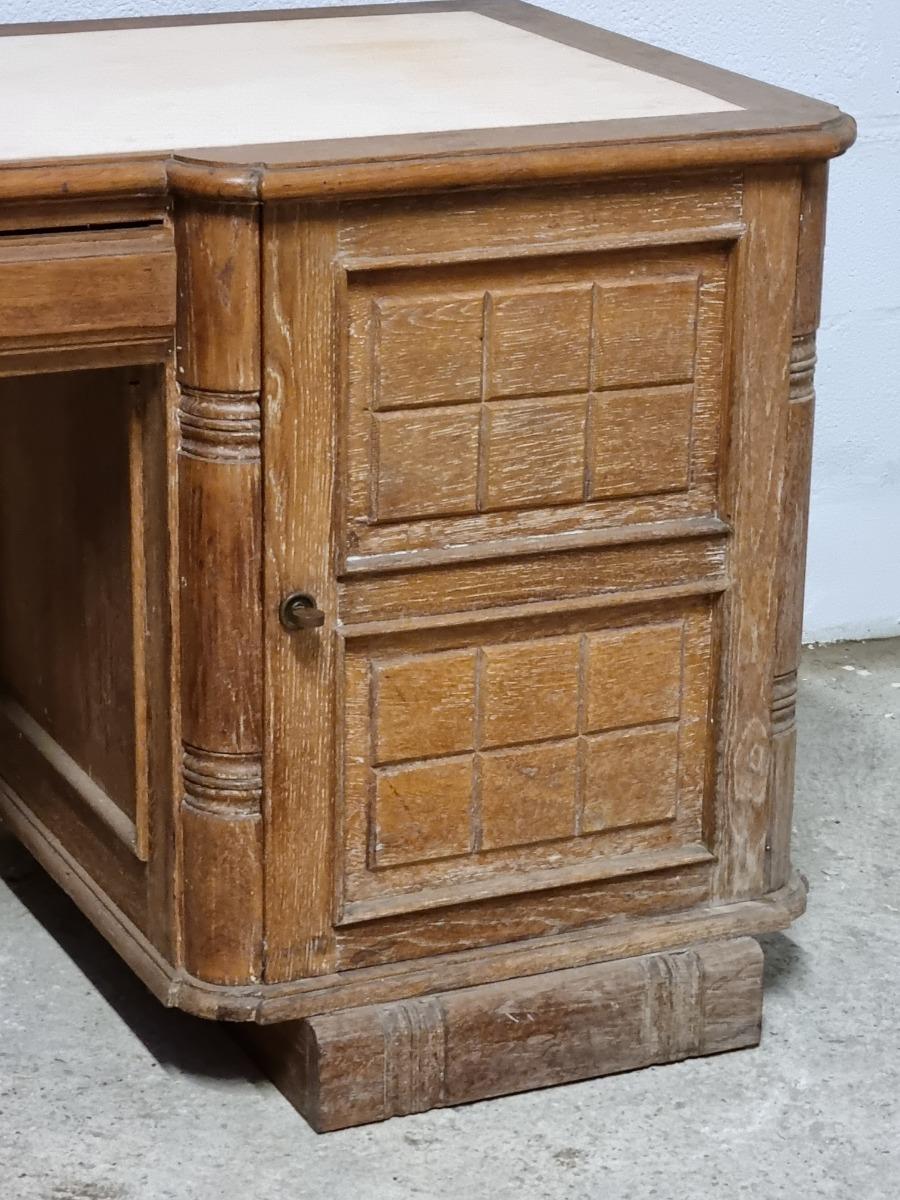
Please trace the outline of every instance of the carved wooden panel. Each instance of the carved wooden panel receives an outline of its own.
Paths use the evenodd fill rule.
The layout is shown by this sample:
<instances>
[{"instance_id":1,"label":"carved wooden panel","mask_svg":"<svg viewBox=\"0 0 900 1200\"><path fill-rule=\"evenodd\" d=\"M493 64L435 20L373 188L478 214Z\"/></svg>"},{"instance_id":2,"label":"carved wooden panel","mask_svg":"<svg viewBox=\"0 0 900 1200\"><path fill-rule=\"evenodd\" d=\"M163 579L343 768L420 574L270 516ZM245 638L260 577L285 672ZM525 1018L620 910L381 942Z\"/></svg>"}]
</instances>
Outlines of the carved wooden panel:
<instances>
[{"instance_id":1,"label":"carved wooden panel","mask_svg":"<svg viewBox=\"0 0 900 1200\"><path fill-rule=\"evenodd\" d=\"M538 286L526 289L487 291L486 296L485 327L486 347L486 392L489 397L550 394L562 392L585 392L588 388L592 291L589 284L562 287Z\"/></svg>"},{"instance_id":2,"label":"carved wooden panel","mask_svg":"<svg viewBox=\"0 0 900 1200\"><path fill-rule=\"evenodd\" d=\"M372 450L379 467L373 478L375 515L381 520L472 511L476 504L479 432L479 413L466 409L429 410L418 414L413 422L405 412L385 414L377 419L373 428Z\"/></svg>"},{"instance_id":3,"label":"carved wooden panel","mask_svg":"<svg viewBox=\"0 0 900 1200\"><path fill-rule=\"evenodd\" d=\"M377 367L373 376L373 408L380 409L460 402L479 399L481 391L482 363L482 298L447 298L414 303L387 299L374 301L373 352Z\"/></svg>"},{"instance_id":4,"label":"carved wooden panel","mask_svg":"<svg viewBox=\"0 0 900 1200\"><path fill-rule=\"evenodd\" d=\"M486 406L483 419L482 494L484 507L492 509L519 508L551 503L573 503L582 500L585 474L585 434L588 408L582 398L539 398L512 401L507 404Z\"/></svg>"},{"instance_id":5,"label":"carved wooden panel","mask_svg":"<svg viewBox=\"0 0 900 1200\"><path fill-rule=\"evenodd\" d=\"M627 281L603 284L597 288L597 332L593 365L593 387L607 389L691 381L694 374L697 310L697 280L690 277L651 281Z\"/></svg>"},{"instance_id":6,"label":"carved wooden panel","mask_svg":"<svg viewBox=\"0 0 900 1200\"><path fill-rule=\"evenodd\" d=\"M690 485L692 420L694 403L692 388L681 386L605 393L591 398L590 420L591 438L587 453L588 494L593 498L686 491Z\"/></svg>"},{"instance_id":7,"label":"carved wooden panel","mask_svg":"<svg viewBox=\"0 0 900 1200\"><path fill-rule=\"evenodd\" d=\"M367 553L401 552L573 531L651 519L709 514L715 511L723 387L725 252L703 245L683 250L645 251L516 263L514 267L368 271L350 274L349 397L345 548L352 560Z\"/></svg>"},{"instance_id":8,"label":"carved wooden panel","mask_svg":"<svg viewBox=\"0 0 900 1200\"><path fill-rule=\"evenodd\" d=\"M496 891L518 891L521 881L509 872L589 863L700 844L707 758L712 743L710 725L712 602L703 597L648 611L574 613L493 623L479 616L475 625L348 640L345 655L345 712L346 898L352 900L409 894L409 909L416 909L416 893L447 886L463 901L470 882L496 879Z\"/></svg>"}]
</instances>

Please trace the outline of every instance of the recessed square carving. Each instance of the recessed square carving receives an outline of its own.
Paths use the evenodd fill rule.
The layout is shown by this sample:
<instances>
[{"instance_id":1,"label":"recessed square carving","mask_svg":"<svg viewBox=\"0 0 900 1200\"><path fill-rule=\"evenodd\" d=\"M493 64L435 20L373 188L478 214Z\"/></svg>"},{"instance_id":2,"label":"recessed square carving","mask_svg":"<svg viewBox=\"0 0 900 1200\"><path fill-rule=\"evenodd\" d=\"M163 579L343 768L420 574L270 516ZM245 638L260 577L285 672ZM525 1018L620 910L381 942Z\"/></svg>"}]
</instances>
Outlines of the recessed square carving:
<instances>
[{"instance_id":1,"label":"recessed square carving","mask_svg":"<svg viewBox=\"0 0 900 1200\"><path fill-rule=\"evenodd\" d=\"M341 803L345 898L350 923L387 911L411 911L456 897L460 903L518 891L517 874L522 871L525 889L536 885L527 873L579 864L578 871L605 873L607 858L625 856L636 871L645 853L658 865L660 852L701 844L707 824L710 758L715 738L710 689L715 674L712 597L690 597L676 607L653 607L625 618L621 610L606 613L576 608L519 618L510 627L479 609L436 618L433 627L347 630L343 657Z\"/></svg>"},{"instance_id":2,"label":"recessed square carving","mask_svg":"<svg viewBox=\"0 0 900 1200\"><path fill-rule=\"evenodd\" d=\"M481 758L482 845L486 850L569 837L574 834L576 781L576 743L569 742L562 745L547 745L486 753Z\"/></svg>"},{"instance_id":3,"label":"recessed square carving","mask_svg":"<svg viewBox=\"0 0 900 1200\"><path fill-rule=\"evenodd\" d=\"M482 376L483 296L473 298L455 297L408 302L379 301L376 305L376 345L373 407L380 408L454 403L480 399Z\"/></svg>"},{"instance_id":4,"label":"recessed square carving","mask_svg":"<svg viewBox=\"0 0 900 1200\"><path fill-rule=\"evenodd\" d=\"M680 622L605 631L588 635L585 708L585 729L591 731L647 724L677 718L680 712L681 692L682 626Z\"/></svg>"},{"instance_id":5,"label":"recessed square carving","mask_svg":"<svg viewBox=\"0 0 900 1200\"><path fill-rule=\"evenodd\" d=\"M493 292L486 326L489 338L488 357L488 396L545 395L560 392L586 392L588 388L591 300L591 286L576 286L517 292Z\"/></svg>"},{"instance_id":6,"label":"recessed square carving","mask_svg":"<svg viewBox=\"0 0 900 1200\"><path fill-rule=\"evenodd\" d=\"M724 246L689 245L570 256L563 260L498 261L350 271L347 299L346 428L342 430L343 506L339 553L351 572L373 557L424 552L436 563L505 543L513 555L521 538L592 535L603 528L710 514L715 511L725 402L727 251Z\"/></svg>"},{"instance_id":7,"label":"recessed square carving","mask_svg":"<svg viewBox=\"0 0 900 1200\"><path fill-rule=\"evenodd\" d=\"M590 738L587 743L585 791L582 829L587 832L661 822L673 818L676 812L678 763L678 729L673 727L629 730Z\"/></svg>"},{"instance_id":8,"label":"recessed square carving","mask_svg":"<svg viewBox=\"0 0 900 1200\"><path fill-rule=\"evenodd\" d=\"M589 473L591 498L646 495L686 490L690 482L691 429L693 406L693 387L652 388L635 391L605 393L592 397Z\"/></svg>"},{"instance_id":9,"label":"recessed square carving","mask_svg":"<svg viewBox=\"0 0 900 1200\"><path fill-rule=\"evenodd\" d=\"M376 447L374 465L377 520L475 512L476 504L480 407L467 405L460 408L420 410L381 414L374 418Z\"/></svg>"},{"instance_id":10,"label":"recessed square carving","mask_svg":"<svg viewBox=\"0 0 900 1200\"><path fill-rule=\"evenodd\" d=\"M586 399L549 398L507 402L493 402L486 405L484 460L484 508L488 509L574 502L582 499L584 486L584 444L586 413Z\"/></svg>"},{"instance_id":11,"label":"recessed square carving","mask_svg":"<svg viewBox=\"0 0 900 1200\"><path fill-rule=\"evenodd\" d=\"M578 707L578 641L574 638L546 638L531 642L485 648L480 691L482 745L496 746L569 736L576 732Z\"/></svg>"},{"instance_id":12,"label":"recessed square carving","mask_svg":"<svg viewBox=\"0 0 900 1200\"><path fill-rule=\"evenodd\" d=\"M692 276L678 279L643 280L597 285L596 326L592 386L597 389L618 388L689 381L694 376L698 295L698 277Z\"/></svg>"},{"instance_id":13,"label":"recessed square carving","mask_svg":"<svg viewBox=\"0 0 900 1200\"><path fill-rule=\"evenodd\" d=\"M467 853L470 846L470 808L473 774L471 756L378 771L376 778L374 860L379 867L443 858Z\"/></svg>"},{"instance_id":14,"label":"recessed square carving","mask_svg":"<svg viewBox=\"0 0 900 1200\"><path fill-rule=\"evenodd\" d=\"M375 688L374 708L376 732L375 761L382 763L452 754L472 749L474 726L475 650L463 650L419 655L393 663L376 665L373 672Z\"/></svg>"}]
</instances>

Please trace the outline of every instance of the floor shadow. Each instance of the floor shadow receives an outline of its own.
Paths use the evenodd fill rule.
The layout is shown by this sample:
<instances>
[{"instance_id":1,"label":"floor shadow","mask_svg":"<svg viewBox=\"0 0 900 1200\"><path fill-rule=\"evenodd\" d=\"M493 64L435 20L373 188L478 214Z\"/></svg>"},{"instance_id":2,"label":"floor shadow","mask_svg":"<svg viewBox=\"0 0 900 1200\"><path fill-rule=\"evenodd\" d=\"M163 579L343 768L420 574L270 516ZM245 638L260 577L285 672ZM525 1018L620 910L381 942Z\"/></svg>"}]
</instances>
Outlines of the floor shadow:
<instances>
[{"instance_id":1,"label":"floor shadow","mask_svg":"<svg viewBox=\"0 0 900 1200\"><path fill-rule=\"evenodd\" d=\"M161 1065L186 1073L216 1079L242 1079L256 1083L264 1078L226 1027L162 1007L65 894L11 835L0 828L0 892L4 887L37 920ZM767 991L777 992L788 985L804 967L804 951L783 932L759 937L764 953L764 984Z\"/></svg>"},{"instance_id":2,"label":"floor shadow","mask_svg":"<svg viewBox=\"0 0 900 1200\"><path fill-rule=\"evenodd\" d=\"M758 940L764 952L764 991L776 993L796 982L796 977L805 970L805 953L790 937L779 932L760 936Z\"/></svg>"},{"instance_id":3,"label":"floor shadow","mask_svg":"<svg viewBox=\"0 0 900 1200\"><path fill-rule=\"evenodd\" d=\"M11 902L1 894L5 888L35 918L162 1066L186 1073L220 1080L231 1079L259 1082L263 1077L224 1027L160 1005L67 896L8 832L0 828L0 904Z\"/></svg>"}]
</instances>

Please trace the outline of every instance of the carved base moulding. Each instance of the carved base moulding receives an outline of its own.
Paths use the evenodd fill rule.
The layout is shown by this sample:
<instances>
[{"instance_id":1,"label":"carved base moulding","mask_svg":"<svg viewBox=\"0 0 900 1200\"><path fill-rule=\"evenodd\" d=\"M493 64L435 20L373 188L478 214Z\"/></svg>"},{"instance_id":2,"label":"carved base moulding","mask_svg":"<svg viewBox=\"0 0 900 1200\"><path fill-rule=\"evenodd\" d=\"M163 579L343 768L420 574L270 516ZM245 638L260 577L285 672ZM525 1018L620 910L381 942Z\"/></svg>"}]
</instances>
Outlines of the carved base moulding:
<instances>
[{"instance_id":1,"label":"carved base moulding","mask_svg":"<svg viewBox=\"0 0 900 1200\"><path fill-rule=\"evenodd\" d=\"M762 951L754 939L742 938L606 963L337 1012L267 1027L242 1027L241 1038L278 1087L317 1132L323 1132L447 1106L755 1045L760 1037L762 1002Z\"/></svg>"},{"instance_id":2,"label":"carved base moulding","mask_svg":"<svg viewBox=\"0 0 900 1200\"><path fill-rule=\"evenodd\" d=\"M827 163L853 141L853 122L833 107L671 55L510 0L0 29L0 92L28 66L33 120L0 136L0 813L163 1003L243 1026L252 1051L315 1128L327 1129L756 1043L760 1025L760 954L752 936L788 926L806 904L790 855L796 703ZM46 100L63 82L74 119L61 125Z\"/></svg>"}]
</instances>

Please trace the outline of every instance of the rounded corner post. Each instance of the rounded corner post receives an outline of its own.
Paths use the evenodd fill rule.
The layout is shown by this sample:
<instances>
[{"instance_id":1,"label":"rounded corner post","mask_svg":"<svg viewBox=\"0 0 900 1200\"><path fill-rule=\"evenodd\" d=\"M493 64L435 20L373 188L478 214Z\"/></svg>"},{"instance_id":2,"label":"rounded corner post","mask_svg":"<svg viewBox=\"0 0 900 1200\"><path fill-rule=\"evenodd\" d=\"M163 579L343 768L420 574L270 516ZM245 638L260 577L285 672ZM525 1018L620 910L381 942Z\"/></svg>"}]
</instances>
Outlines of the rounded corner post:
<instances>
[{"instance_id":1,"label":"rounded corner post","mask_svg":"<svg viewBox=\"0 0 900 1200\"><path fill-rule=\"evenodd\" d=\"M259 214L256 177L235 178L186 163L171 166L178 265L176 378L178 439L179 579L181 712L180 835L183 962L188 973L209 984L244 985L259 981L263 973L262 572L262 523Z\"/></svg>"}]
</instances>

